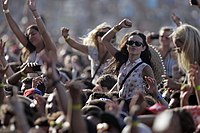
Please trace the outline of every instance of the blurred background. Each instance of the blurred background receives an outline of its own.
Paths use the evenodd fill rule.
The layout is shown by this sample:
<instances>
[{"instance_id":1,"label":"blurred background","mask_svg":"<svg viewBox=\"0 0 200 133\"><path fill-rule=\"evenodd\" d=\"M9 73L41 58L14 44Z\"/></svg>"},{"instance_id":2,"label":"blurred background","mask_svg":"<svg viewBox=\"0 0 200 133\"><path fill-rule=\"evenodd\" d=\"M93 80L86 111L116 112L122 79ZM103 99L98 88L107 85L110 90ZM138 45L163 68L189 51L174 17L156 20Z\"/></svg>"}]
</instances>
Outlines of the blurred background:
<instances>
[{"instance_id":1,"label":"blurred background","mask_svg":"<svg viewBox=\"0 0 200 133\"><path fill-rule=\"evenodd\" d=\"M157 32L161 26L166 25L175 26L171 20L170 16L173 12L177 14L182 20L182 21L193 25L199 28L200 24L200 9L193 6L189 6L188 0L38 0L37 3L39 13L44 17L48 31L50 32L52 36L57 38L61 35L59 30L61 26L65 26L70 28L70 32L75 36L83 36L100 23L105 22L109 23L110 25L114 25L124 18L128 18L132 20L134 24L134 29L138 29L144 31L152 31ZM26 4L26 0L10 0L9 7L11 14L22 28L28 24L33 22L32 16L27 8ZM5 23L6 23L1 9L0 15L1 25L0 31L6 32L10 32L10 30Z\"/></svg>"},{"instance_id":2,"label":"blurred background","mask_svg":"<svg viewBox=\"0 0 200 133\"><path fill-rule=\"evenodd\" d=\"M60 29L63 26L70 28L70 35L77 39L86 35L90 30L94 28L102 22L106 22L112 26L116 24L124 18L128 18L133 21L133 27L130 29L124 29L118 33L118 39L126 32L130 31L134 29L138 29L146 33L151 32L157 33L161 26L175 26L170 17L172 13L174 13L181 18L182 22L188 23L198 28L200 27L200 9L194 6L190 6L188 0L37 0L37 7L39 12L43 17L45 21L47 29L50 33L54 40L59 45L65 42L61 36ZM29 24L34 23L34 20L27 7L26 0L9 0L9 6L10 12L23 31ZM2 38L12 45L17 42L6 22L1 7L0 16L0 33ZM67 47L66 42L63 46Z\"/></svg>"}]
</instances>

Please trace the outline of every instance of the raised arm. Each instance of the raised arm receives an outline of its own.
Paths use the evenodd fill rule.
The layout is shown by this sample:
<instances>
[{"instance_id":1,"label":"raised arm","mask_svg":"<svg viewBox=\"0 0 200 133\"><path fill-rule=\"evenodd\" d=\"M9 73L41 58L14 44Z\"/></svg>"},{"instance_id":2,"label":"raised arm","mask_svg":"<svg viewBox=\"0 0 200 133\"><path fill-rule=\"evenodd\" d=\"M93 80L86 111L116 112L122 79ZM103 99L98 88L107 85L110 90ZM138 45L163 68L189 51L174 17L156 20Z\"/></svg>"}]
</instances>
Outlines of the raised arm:
<instances>
[{"instance_id":1,"label":"raised arm","mask_svg":"<svg viewBox=\"0 0 200 133\"><path fill-rule=\"evenodd\" d=\"M26 48L28 41L26 37L22 31L21 31L19 27L10 14L8 7L8 1L10 0L2 0L2 6L4 14L6 18L7 22L11 29L14 33L23 46L25 46Z\"/></svg>"},{"instance_id":2,"label":"raised arm","mask_svg":"<svg viewBox=\"0 0 200 133\"><path fill-rule=\"evenodd\" d=\"M5 42L3 42L2 38L0 41L0 63L1 63L3 67L8 67L6 70L6 76L7 78L14 74L14 72L10 66L9 65L6 59L5 60L5 55L4 50Z\"/></svg>"},{"instance_id":3,"label":"raised arm","mask_svg":"<svg viewBox=\"0 0 200 133\"><path fill-rule=\"evenodd\" d=\"M182 22L180 18L174 13L172 13L171 18L178 28L181 24L182 24Z\"/></svg>"},{"instance_id":4,"label":"raised arm","mask_svg":"<svg viewBox=\"0 0 200 133\"><path fill-rule=\"evenodd\" d=\"M62 27L61 29L62 35L67 43L73 48L83 53L88 55L88 50L87 46L86 46L82 44L81 44L69 36L69 29L65 27Z\"/></svg>"},{"instance_id":5,"label":"raised arm","mask_svg":"<svg viewBox=\"0 0 200 133\"><path fill-rule=\"evenodd\" d=\"M122 29L123 28L130 28L132 26L132 22L131 21L127 19L123 19L121 22L112 28L103 36L101 40L102 40L102 42L106 47L112 56L116 56L115 55L118 50L114 47L110 41L116 34L116 33Z\"/></svg>"},{"instance_id":6,"label":"raised arm","mask_svg":"<svg viewBox=\"0 0 200 133\"><path fill-rule=\"evenodd\" d=\"M56 52L56 48L55 44L52 40L52 39L48 33L44 24L41 18L41 17L37 11L36 5L36 1L34 0L28 0L28 4L29 8L31 11L34 17L40 33L42 37L44 42L46 52L47 51L51 51Z\"/></svg>"}]
</instances>

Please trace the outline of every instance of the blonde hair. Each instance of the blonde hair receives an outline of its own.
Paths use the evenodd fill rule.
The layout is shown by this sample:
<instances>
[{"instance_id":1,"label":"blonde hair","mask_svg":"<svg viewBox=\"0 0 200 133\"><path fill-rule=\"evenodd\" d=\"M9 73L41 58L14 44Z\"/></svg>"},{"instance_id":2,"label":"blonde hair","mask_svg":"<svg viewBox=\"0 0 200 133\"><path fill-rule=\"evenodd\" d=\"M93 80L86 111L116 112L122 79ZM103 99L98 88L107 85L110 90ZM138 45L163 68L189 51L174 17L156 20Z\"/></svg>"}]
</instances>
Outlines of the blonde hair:
<instances>
[{"instance_id":1,"label":"blonde hair","mask_svg":"<svg viewBox=\"0 0 200 133\"><path fill-rule=\"evenodd\" d=\"M181 43L182 43L182 49L180 53L178 53L178 63L181 68L185 71L189 70L189 65L191 64L195 64L193 63L197 62L199 66L200 64L200 58L199 54L200 50L200 33L198 29L191 25L187 24L184 24L182 25L176 29L172 35L173 40L178 41Z\"/></svg>"},{"instance_id":2,"label":"blonde hair","mask_svg":"<svg viewBox=\"0 0 200 133\"><path fill-rule=\"evenodd\" d=\"M92 45L98 47L97 36L97 32L98 32L104 29L109 29L112 27L105 22L101 24L97 26L96 25L96 29L95 27L92 31L90 31L87 36L88 37L82 38L84 46L85 45Z\"/></svg>"},{"instance_id":3,"label":"blonde hair","mask_svg":"<svg viewBox=\"0 0 200 133\"><path fill-rule=\"evenodd\" d=\"M162 27L161 27L159 31L159 35L160 35L164 32L168 32L172 33L173 31L173 27L168 26L164 26Z\"/></svg>"}]
</instances>

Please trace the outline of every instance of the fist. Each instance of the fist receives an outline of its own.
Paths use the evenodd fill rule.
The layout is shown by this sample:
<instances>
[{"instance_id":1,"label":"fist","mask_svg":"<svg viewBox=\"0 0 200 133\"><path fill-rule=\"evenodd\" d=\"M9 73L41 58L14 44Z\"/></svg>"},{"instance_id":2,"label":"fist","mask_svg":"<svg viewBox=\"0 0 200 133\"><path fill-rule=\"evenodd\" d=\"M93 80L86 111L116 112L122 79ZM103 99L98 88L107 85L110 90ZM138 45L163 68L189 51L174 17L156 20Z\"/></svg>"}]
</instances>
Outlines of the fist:
<instances>
[{"instance_id":1,"label":"fist","mask_svg":"<svg viewBox=\"0 0 200 133\"><path fill-rule=\"evenodd\" d=\"M62 26L61 31L63 37L68 37L69 35L69 29L65 27L63 27Z\"/></svg>"}]
</instances>

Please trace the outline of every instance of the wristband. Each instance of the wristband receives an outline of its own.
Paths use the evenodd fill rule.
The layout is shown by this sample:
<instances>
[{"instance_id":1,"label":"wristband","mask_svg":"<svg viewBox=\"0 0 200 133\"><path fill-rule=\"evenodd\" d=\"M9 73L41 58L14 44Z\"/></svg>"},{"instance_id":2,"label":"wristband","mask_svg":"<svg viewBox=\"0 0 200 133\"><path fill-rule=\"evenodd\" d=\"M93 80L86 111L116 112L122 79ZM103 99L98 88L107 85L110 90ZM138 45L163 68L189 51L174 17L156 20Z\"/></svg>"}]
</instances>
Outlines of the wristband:
<instances>
[{"instance_id":1,"label":"wristband","mask_svg":"<svg viewBox=\"0 0 200 133\"><path fill-rule=\"evenodd\" d=\"M120 31L121 27L120 29L118 24L117 26L114 26L113 31L114 32L116 33Z\"/></svg>"},{"instance_id":2,"label":"wristband","mask_svg":"<svg viewBox=\"0 0 200 133\"><path fill-rule=\"evenodd\" d=\"M194 88L197 90L200 90L200 85L198 85Z\"/></svg>"},{"instance_id":3,"label":"wristband","mask_svg":"<svg viewBox=\"0 0 200 133\"><path fill-rule=\"evenodd\" d=\"M6 14L9 13L9 9L4 10L3 8L3 12Z\"/></svg>"},{"instance_id":4,"label":"wristband","mask_svg":"<svg viewBox=\"0 0 200 133\"><path fill-rule=\"evenodd\" d=\"M140 123L137 121L133 121L132 124L132 126L136 126Z\"/></svg>"},{"instance_id":5,"label":"wristband","mask_svg":"<svg viewBox=\"0 0 200 133\"><path fill-rule=\"evenodd\" d=\"M41 17L39 16L34 18L36 20L41 19Z\"/></svg>"},{"instance_id":6,"label":"wristband","mask_svg":"<svg viewBox=\"0 0 200 133\"><path fill-rule=\"evenodd\" d=\"M80 110L82 106L80 105L82 104L72 104L72 110Z\"/></svg>"},{"instance_id":7,"label":"wristband","mask_svg":"<svg viewBox=\"0 0 200 133\"><path fill-rule=\"evenodd\" d=\"M26 72L25 74L22 70L21 73L20 71L21 75L26 76Z\"/></svg>"},{"instance_id":8,"label":"wristband","mask_svg":"<svg viewBox=\"0 0 200 133\"><path fill-rule=\"evenodd\" d=\"M69 35L66 37L64 37L65 41L69 41L70 37Z\"/></svg>"}]
</instances>

